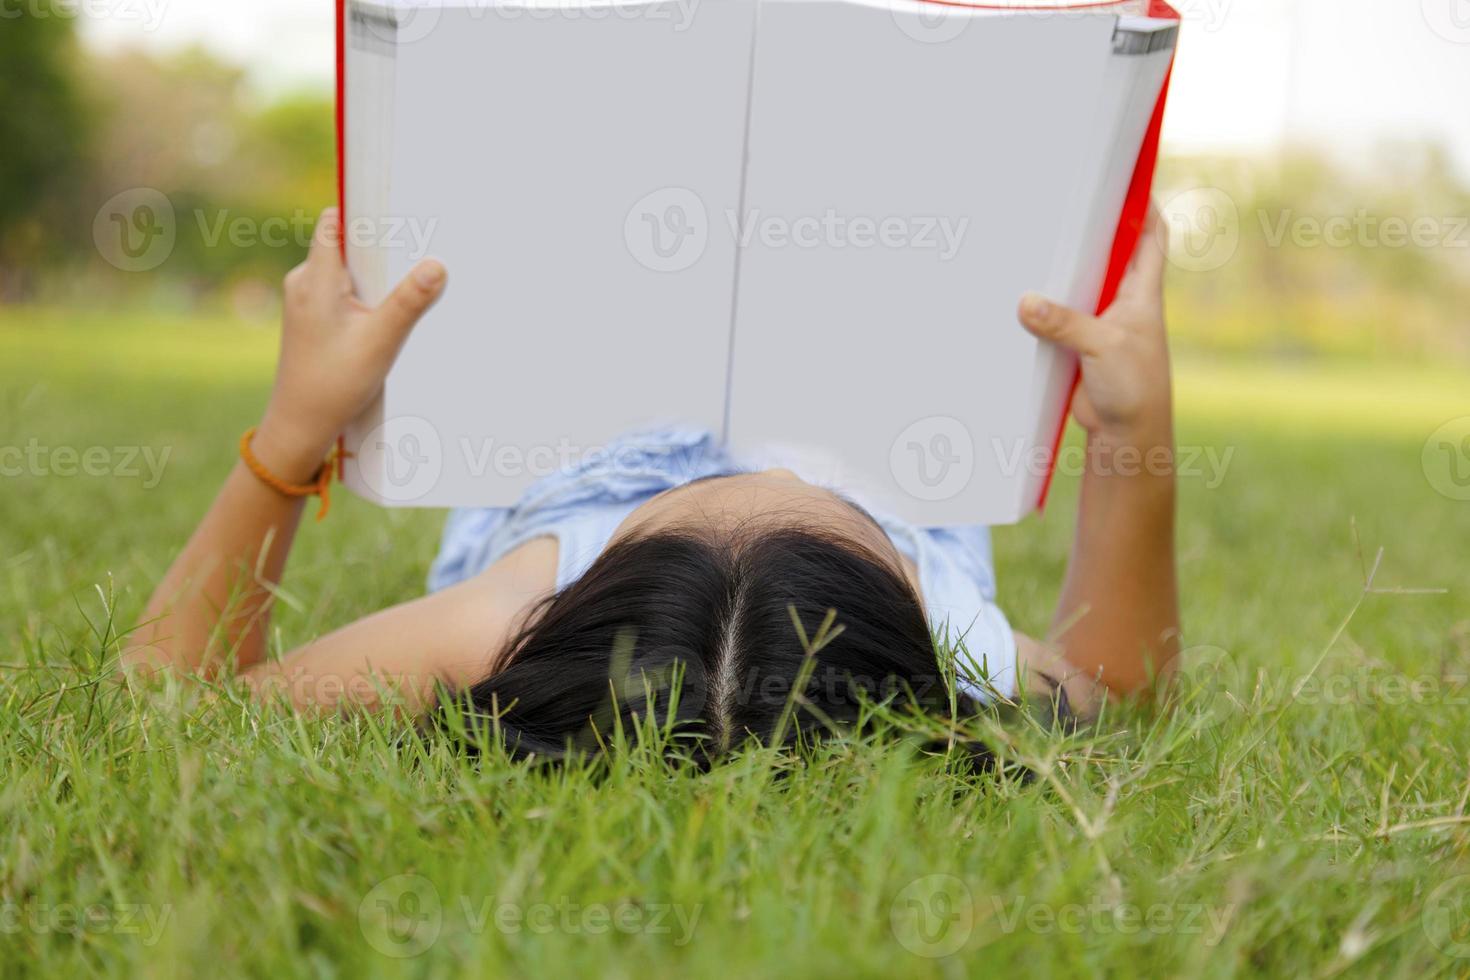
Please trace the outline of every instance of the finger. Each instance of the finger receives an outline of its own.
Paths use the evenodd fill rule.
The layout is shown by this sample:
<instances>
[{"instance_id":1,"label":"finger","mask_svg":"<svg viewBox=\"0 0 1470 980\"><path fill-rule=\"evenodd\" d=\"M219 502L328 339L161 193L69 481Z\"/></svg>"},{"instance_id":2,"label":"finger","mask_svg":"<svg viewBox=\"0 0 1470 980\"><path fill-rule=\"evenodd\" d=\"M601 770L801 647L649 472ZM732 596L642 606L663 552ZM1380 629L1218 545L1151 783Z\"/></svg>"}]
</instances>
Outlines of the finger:
<instances>
[{"instance_id":1,"label":"finger","mask_svg":"<svg viewBox=\"0 0 1470 980\"><path fill-rule=\"evenodd\" d=\"M442 294L447 278L445 267L435 259L425 259L417 264L374 312L371 318L382 334L382 340L396 349L424 313Z\"/></svg>"},{"instance_id":2,"label":"finger","mask_svg":"<svg viewBox=\"0 0 1470 980\"><path fill-rule=\"evenodd\" d=\"M330 206L322 211L315 226L307 262L309 266L323 270L341 269L343 265L342 252L342 229L339 209Z\"/></svg>"},{"instance_id":3,"label":"finger","mask_svg":"<svg viewBox=\"0 0 1470 980\"><path fill-rule=\"evenodd\" d=\"M1142 234L1137 243L1119 290L1137 296L1157 296L1161 294L1168 249L1168 228L1156 206L1151 201Z\"/></svg>"},{"instance_id":4,"label":"finger","mask_svg":"<svg viewBox=\"0 0 1470 980\"><path fill-rule=\"evenodd\" d=\"M1049 300L1035 293L1028 293L1022 299L1018 313L1021 324L1037 337L1059 344L1082 354L1095 353L1098 348L1102 326L1095 318Z\"/></svg>"}]
</instances>

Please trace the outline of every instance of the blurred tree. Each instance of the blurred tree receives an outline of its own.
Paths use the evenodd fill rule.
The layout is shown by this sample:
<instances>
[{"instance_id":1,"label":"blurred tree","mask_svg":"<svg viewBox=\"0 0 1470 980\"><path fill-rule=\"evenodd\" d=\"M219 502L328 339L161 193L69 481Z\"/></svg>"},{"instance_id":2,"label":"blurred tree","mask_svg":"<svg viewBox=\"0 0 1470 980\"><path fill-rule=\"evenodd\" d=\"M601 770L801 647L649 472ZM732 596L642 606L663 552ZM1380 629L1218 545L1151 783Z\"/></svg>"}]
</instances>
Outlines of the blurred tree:
<instances>
[{"instance_id":1,"label":"blurred tree","mask_svg":"<svg viewBox=\"0 0 1470 980\"><path fill-rule=\"evenodd\" d=\"M168 261L145 277L115 276L95 262L92 266L116 288L182 288L197 299L244 283L274 290L280 276L303 256L317 212L335 199L335 152L331 98L322 92L296 95L263 105L257 103L242 69L195 48L163 59L132 51L91 59L85 69L87 84L102 109L97 135L98 163L90 177L88 198L99 203L132 188L151 188L169 198L178 234Z\"/></svg>"},{"instance_id":2,"label":"blurred tree","mask_svg":"<svg viewBox=\"0 0 1470 980\"><path fill-rule=\"evenodd\" d=\"M1203 190L1228 198L1231 217L1230 247L1205 264L1178 260L1171 276L1172 330L1180 348L1251 353L1470 357L1470 194L1456 174L1451 156L1438 146L1416 142L1383 145L1355 160L1332 159L1320 152L1299 150L1271 158L1171 157L1164 160L1155 194L1164 202Z\"/></svg>"},{"instance_id":3,"label":"blurred tree","mask_svg":"<svg viewBox=\"0 0 1470 980\"><path fill-rule=\"evenodd\" d=\"M73 198L86 146L86 117L70 67L76 57L73 19L35 5L20 4L6 10L0 36L0 156L0 302L28 290L38 267L57 245L56 230L68 224L63 215Z\"/></svg>"}]
</instances>

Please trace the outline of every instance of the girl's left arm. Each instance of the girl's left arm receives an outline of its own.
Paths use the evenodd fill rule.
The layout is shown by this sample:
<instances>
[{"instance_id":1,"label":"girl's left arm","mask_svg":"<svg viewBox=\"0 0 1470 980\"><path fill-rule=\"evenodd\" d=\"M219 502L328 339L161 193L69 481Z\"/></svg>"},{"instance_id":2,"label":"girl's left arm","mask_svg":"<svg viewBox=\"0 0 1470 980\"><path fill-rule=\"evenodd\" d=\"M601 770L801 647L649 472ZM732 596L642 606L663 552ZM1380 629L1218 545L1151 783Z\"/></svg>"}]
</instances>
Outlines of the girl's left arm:
<instances>
[{"instance_id":1,"label":"girl's left arm","mask_svg":"<svg viewBox=\"0 0 1470 980\"><path fill-rule=\"evenodd\" d=\"M435 260L422 260L379 307L371 309L356 298L340 253L341 227L336 209L327 209L318 222L308 259L286 276L280 360L269 404L251 443L255 456L276 477L294 485L312 482L337 434L373 400L409 331L445 289L445 268ZM304 504L304 498L286 496L262 482L241 461L236 463L215 501L150 598L141 625L132 635L122 658L125 669L148 671L161 667L209 677L231 658L242 669L259 663L265 653L273 588L281 577Z\"/></svg>"},{"instance_id":2,"label":"girl's left arm","mask_svg":"<svg viewBox=\"0 0 1470 980\"><path fill-rule=\"evenodd\" d=\"M1175 543L1175 484L1171 381L1163 299L1166 234L1157 212L1153 211L1114 301L1102 316L1092 316L1031 295L1021 304L1020 320L1038 337L1077 352L1083 377L1073 405L1074 416L1087 432L1086 454L1073 547L1048 645L1020 638L1021 657L1043 691L1048 677L1061 682L1073 705L1086 715L1095 712L1108 696L1149 695L1175 671L1181 645Z\"/></svg>"}]
</instances>

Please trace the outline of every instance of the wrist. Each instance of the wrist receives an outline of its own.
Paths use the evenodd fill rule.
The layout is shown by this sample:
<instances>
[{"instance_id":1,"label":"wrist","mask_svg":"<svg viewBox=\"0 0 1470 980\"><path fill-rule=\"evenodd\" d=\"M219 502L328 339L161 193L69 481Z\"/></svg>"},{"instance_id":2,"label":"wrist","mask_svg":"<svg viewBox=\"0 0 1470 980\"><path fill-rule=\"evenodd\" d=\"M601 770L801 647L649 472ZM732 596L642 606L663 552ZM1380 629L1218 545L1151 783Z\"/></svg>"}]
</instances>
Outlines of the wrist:
<instances>
[{"instance_id":1,"label":"wrist","mask_svg":"<svg viewBox=\"0 0 1470 980\"><path fill-rule=\"evenodd\" d=\"M1135 421L1121 422L1105 422L1088 431L1088 442L1103 448L1149 450L1161 447L1173 448L1172 422L1167 411L1161 415Z\"/></svg>"},{"instance_id":2,"label":"wrist","mask_svg":"<svg viewBox=\"0 0 1470 980\"><path fill-rule=\"evenodd\" d=\"M1132 448L1146 451L1162 447L1173 448L1173 426L1172 397L1169 386L1165 385L1151 392L1139 391L1125 412L1096 412L1097 423L1088 429L1088 441L1105 448Z\"/></svg>"},{"instance_id":3,"label":"wrist","mask_svg":"<svg viewBox=\"0 0 1470 980\"><path fill-rule=\"evenodd\" d=\"M1123 424L1113 423L1101 425L1088 433L1086 448L1086 467L1089 472L1109 478L1141 478L1153 480L1163 479L1172 483L1175 473L1175 449L1172 428L1168 413L1140 422Z\"/></svg>"},{"instance_id":4,"label":"wrist","mask_svg":"<svg viewBox=\"0 0 1470 980\"><path fill-rule=\"evenodd\" d=\"M267 412L251 440L250 447L252 453L274 476L287 483L308 484L318 473L335 436L323 436L317 433L300 431L275 419Z\"/></svg>"}]
</instances>

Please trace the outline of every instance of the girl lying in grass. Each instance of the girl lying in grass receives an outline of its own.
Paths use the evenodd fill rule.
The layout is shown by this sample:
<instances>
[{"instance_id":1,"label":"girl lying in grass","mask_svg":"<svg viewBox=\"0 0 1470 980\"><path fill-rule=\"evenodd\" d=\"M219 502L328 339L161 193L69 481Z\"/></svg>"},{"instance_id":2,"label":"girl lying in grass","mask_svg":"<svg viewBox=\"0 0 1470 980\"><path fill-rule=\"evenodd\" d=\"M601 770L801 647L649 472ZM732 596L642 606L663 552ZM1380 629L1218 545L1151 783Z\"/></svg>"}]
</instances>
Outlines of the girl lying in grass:
<instances>
[{"instance_id":1,"label":"girl lying in grass","mask_svg":"<svg viewBox=\"0 0 1470 980\"><path fill-rule=\"evenodd\" d=\"M1023 689L1062 694L1076 713L1095 712L1105 697L1141 693L1170 670L1178 649L1173 468L1090 465L1083 479L1075 539L1051 638L1046 644L1012 631L997 605L987 528L918 528L903 524L784 469L747 470L703 433L677 430L644 433L590 464L539 481L514 508L455 511L449 518L428 595L375 613L274 660L266 657L272 590L283 572L304 502L279 488L313 482L336 435L373 400L409 331L447 287L444 267L425 259L376 310L357 301L339 252L340 218L330 209L322 215L308 259L286 277L281 353L275 385L260 424L242 452L257 465L236 464L208 513L156 589L123 657L126 667L146 672L162 667L209 678L228 665L261 696L285 695L299 706L381 703L389 695L415 712L427 712L445 687L497 722L513 753L547 755L598 745L617 715L629 720L678 677L676 721L705 763L746 741L853 723L862 700L898 695L935 710L949 708L951 665L941 663L934 632L948 631L961 704L1017 696ZM1029 295L1020 302L1020 322L1038 336L1077 351L1084 375L1073 413L1087 432L1089 460L1172 457L1170 374L1161 293L1164 259L1154 215L1113 306L1098 318ZM803 705L790 726L778 722L793 698Z\"/></svg>"}]
</instances>

